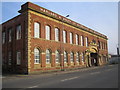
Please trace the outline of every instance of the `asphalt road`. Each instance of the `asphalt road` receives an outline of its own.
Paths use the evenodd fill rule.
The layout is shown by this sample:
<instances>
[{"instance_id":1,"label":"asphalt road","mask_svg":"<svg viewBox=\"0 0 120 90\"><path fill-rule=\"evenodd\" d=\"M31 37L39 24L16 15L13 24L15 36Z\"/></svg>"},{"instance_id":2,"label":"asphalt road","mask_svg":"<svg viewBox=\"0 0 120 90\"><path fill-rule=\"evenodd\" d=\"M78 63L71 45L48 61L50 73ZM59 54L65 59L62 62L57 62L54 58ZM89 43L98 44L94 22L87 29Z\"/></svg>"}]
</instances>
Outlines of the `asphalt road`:
<instances>
[{"instance_id":1,"label":"asphalt road","mask_svg":"<svg viewBox=\"0 0 120 90\"><path fill-rule=\"evenodd\" d=\"M28 88L118 88L118 65L116 64L114 65L110 65L94 67L82 69L71 71L62 72L46 74L36 75L21 76L17 76L3 77L3 82L2 84L3 88L20 88L26 90Z\"/></svg>"}]
</instances>

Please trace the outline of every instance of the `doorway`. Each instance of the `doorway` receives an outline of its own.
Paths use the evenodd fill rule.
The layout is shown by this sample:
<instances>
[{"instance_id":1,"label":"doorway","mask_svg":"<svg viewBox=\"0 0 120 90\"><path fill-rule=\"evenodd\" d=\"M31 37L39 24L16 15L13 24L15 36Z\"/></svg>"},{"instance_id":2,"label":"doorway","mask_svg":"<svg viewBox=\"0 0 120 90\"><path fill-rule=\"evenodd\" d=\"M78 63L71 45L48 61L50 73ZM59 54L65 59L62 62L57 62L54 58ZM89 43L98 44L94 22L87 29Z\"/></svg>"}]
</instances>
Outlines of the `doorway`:
<instances>
[{"instance_id":1,"label":"doorway","mask_svg":"<svg viewBox=\"0 0 120 90\"><path fill-rule=\"evenodd\" d=\"M98 66L98 57L97 59L98 55L97 53L90 53L91 59L91 65L94 66Z\"/></svg>"}]
</instances>

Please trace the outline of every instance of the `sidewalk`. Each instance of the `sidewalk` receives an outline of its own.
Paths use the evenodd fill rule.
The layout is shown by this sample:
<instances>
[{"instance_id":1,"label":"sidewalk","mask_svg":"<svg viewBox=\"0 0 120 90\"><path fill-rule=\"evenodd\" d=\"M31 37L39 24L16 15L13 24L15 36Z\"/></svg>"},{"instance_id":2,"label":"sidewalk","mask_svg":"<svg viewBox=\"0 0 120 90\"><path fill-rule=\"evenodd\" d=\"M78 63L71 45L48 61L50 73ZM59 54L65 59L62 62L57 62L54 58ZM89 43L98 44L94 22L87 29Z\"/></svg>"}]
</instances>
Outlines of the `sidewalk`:
<instances>
[{"instance_id":1,"label":"sidewalk","mask_svg":"<svg viewBox=\"0 0 120 90\"><path fill-rule=\"evenodd\" d=\"M67 71L67 69L63 71L58 71L44 72L40 72L29 74L24 75L26 74L10 74L12 73L7 74L3 74L2 77L3 78L9 78L22 77L27 77L39 75L40 76L52 75L63 74L74 72L80 71L84 71L98 68L102 67L104 66L95 66L91 67L85 67L73 69L68 69ZM103 65L106 66L108 65Z\"/></svg>"}]
</instances>

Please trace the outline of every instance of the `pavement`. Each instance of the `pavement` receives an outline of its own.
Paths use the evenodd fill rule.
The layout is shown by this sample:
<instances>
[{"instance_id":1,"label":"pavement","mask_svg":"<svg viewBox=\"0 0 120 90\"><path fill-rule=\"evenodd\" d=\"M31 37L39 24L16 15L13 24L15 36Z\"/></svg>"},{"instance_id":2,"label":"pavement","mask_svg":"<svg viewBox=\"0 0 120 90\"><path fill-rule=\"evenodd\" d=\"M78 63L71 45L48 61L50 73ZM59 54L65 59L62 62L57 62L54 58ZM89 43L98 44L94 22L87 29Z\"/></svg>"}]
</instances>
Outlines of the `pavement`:
<instances>
[{"instance_id":1,"label":"pavement","mask_svg":"<svg viewBox=\"0 0 120 90\"><path fill-rule=\"evenodd\" d=\"M4 89L5 88L17 88L27 90L25 89L32 88L118 88L118 65L116 64L112 65L109 65L94 67L87 68L74 70L70 71L55 72L49 73L40 74L26 75L20 75L6 76L2 79L3 81L2 85Z\"/></svg>"}]
</instances>

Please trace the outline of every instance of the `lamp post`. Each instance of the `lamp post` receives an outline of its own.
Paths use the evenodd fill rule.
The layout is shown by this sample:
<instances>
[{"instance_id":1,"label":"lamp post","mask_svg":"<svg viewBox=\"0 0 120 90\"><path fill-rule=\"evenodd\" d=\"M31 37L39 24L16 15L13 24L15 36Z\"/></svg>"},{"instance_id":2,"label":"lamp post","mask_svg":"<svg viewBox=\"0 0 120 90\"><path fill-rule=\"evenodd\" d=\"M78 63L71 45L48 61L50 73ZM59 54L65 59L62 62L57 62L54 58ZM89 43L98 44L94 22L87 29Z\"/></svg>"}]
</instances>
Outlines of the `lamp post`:
<instances>
[{"instance_id":1,"label":"lamp post","mask_svg":"<svg viewBox=\"0 0 120 90\"><path fill-rule=\"evenodd\" d=\"M61 65L61 71L64 71L64 56L63 57L63 61ZM63 22L64 24L63 17L62 20L62 31L61 36L63 37L63 33L64 27ZM62 53L62 41L63 39L62 38L60 46L61 50L61 53L63 56L64 54L64 51L63 54ZM64 17L69 17L69 15L68 15ZM65 41L63 41L63 42L64 42Z\"/></svg>"}]
</instances>

